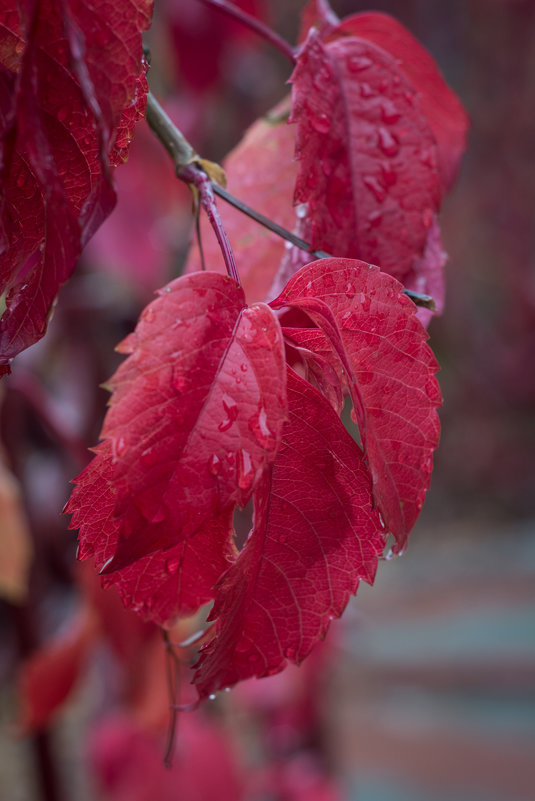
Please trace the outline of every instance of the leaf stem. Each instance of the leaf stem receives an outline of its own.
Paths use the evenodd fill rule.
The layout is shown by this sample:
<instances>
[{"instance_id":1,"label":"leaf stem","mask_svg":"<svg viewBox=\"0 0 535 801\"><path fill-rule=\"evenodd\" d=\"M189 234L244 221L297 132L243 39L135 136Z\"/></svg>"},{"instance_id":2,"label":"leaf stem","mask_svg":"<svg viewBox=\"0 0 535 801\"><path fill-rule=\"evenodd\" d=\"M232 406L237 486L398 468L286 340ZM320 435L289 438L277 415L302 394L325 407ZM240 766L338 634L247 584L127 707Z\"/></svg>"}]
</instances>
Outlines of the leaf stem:
<instances>
[{"instance_id":1,"label":"leaf stem","mask_svg":"<svg viewBox=\"0 0 535 801\"><path fill-rule=\"evenodd\" d=\"M186 183L195 186L199 193L200 202L211 224L220 245L228 274L239 284L240 280L233 252L217 208L211 180L200 164L201 160L193 148L183 135L170 119L153 95L149 92L147 98L146 118L149 125L156 134L174 161L177 176Z\"/></svg>"},{"instance_id":2,"label":"leaf stem","mask_svg":"<svg viewBox=\"0 0 535 801\"><path fill-rule=\"evenodd\" d=\"M294 65L296 58L294 51L290 44L262 22L246 12L226 0L201 0L204 4L212 7L228 15L259 35L277 49Z\"/></svg>"}]
</instances>

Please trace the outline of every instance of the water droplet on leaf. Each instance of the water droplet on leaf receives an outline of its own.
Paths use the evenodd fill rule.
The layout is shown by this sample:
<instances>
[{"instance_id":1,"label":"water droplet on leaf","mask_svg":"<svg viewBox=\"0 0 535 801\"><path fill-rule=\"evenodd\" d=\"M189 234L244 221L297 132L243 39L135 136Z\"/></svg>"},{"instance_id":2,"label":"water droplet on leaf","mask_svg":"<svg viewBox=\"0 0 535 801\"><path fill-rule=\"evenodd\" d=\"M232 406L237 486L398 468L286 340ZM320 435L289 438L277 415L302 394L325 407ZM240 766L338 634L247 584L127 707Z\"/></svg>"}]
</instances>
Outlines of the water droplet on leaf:
<instances>
[{"instance_id":1,"label":"water droplet on leaf","mask_svg":"<svg viewBox=\"0 0 535 801\"><path fill-rule=\"evenodd\" d=\"M398 154L400 147L399 141L395 135L394 135L384 127L380 127L378 131L378 144L380 148L387 156L392 157Z\"/></svg>"},{"instance_id":2,"label":"water droplet on leaf","mask_svg":"<svg viewBox=\"0 0 535 801\"><path fill-rule=\"evenodd\" d=\"M360 72L370 67L373 63L371 59L365 56L356 56L354 55L347 58L346 64L349 71L355 73Z\"/></svg>"}]
</instances>

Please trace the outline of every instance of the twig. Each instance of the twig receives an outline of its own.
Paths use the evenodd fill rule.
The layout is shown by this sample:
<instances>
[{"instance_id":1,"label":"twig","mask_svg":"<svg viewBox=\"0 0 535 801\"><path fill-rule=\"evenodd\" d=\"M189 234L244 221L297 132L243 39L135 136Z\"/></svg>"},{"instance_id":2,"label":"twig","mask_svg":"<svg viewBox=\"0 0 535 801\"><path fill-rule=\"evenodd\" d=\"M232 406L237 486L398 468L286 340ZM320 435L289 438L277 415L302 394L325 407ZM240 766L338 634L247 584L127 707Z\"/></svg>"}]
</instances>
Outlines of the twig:
<instances>
[{"instance_id":1,"label":"twig","mask_svg":"<svg viewBox=\"0 0 535 801\"><path fill-rule=\"evenodd\" d=\"M200 1L228 15L259 35L277 49L293 64L295 63L295 54L293 49L290 44L262 22L233 4L223 0L202 0Z\"/></svg>"}]
</instances>

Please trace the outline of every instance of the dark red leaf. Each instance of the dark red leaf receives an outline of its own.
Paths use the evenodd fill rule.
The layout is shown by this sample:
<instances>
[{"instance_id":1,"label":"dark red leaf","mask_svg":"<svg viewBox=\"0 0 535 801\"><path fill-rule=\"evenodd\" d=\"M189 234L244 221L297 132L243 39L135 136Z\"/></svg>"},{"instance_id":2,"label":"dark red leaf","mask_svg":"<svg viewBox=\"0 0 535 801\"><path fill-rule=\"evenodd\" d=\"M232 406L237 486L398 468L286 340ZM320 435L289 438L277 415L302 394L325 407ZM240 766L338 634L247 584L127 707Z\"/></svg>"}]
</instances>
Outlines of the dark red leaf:
<instances>
[{"instance_id":1,"label":"dark red leaf","mask_svg":"<svg viewBox=\"0 0 535 801\"><path fill-rule=\"evenodd\" d=\"M423 253L429 229L441 202L435 138L416 102L416 91L390 54L366 40L348 36L324 43L313 28L299 53L296 69L292 75L293 92L292 121L296 122L296 155L300 162L294 200L307 205L302 234L315 247L336 255L363 258L381 265L383 270L403 281Z\"/></svg>"},{"instance_id":2,"label":"dark red leaf","mask_svg":"<svg viewBox=\"0 0 535 801\"><path fill-rule=\"evenodd\" d=\"M343 368L354 405L354 413L373 480L374 494L388 529L396 537L398 549L403 549L407 536L421 509L430 478L433 452L437 446L440 428L436 409L441 403L440 389L434 375L439 366L426 342L427 334L415 315L415 306L402 292L402 285L376 268L359 261L340 259L324 259L305 266L291 279L283 293L272 304L273 308L297 307L308 314L324 333L288 329L292 341L317 353L333 363L333 369L340 375Z\"/></svg>"},{"instance_id":3,"label":"dark red leaf","mask_svg":"<svg viewBox=\"0 0 535 801\"><path fill-rule=\"evenodd\" d=\"M433 58L417 39L395 19L385 14L374 12L351 15L342 20L336 28L328 32L329 39L350 35L366 40L381 48L396 60L399 69L411 83L417 93L415 100L433 133L438 146L439 167L443 193L449 188L455 179L463 152L466 148L466 140L469 121L466 113L456 94L448 87Z\"/></svg>"},{"instance_id":4,"label":"dark red leaf","mask_svg":"<svg viewBox=\"0 0 535 801\"><path fill-rule=\"evenodd\" d=\"M152 557L132 572L120 573L120 589L126 597L128 582L143 571L143 581L135 583L137 598L129 601L141 606L160 586L164 576L187 596L206 590L205 584L180 585L184 574L201 562L204 548L217 554L206 559L206 572L211 564L219 573L210 573L208 588L219 575L230 552L230 515L235 505L245 506L277 451L286 414L285 371L281 331L273 312L263 304L246 308L242 290L230 278L214 273L197 273L179 278L160 291L160 297L144 310L135 332L122 345L122 351L131 354L112 378L113 395L102 433L104 439L93 461L80 476L67 510L74 513L73 526L81 527L81 558L96 554L98 563L107 572L123 568L144 557L166 548L165 558ZM183 546L183 541L195 533L195 539ZM108 533L102 537L103 525Z\"/></svg>"},{"instance_id":5,"label":"dark red leaf","mask_svg":"<svg viewBox=\"0 0 535 801\"><path fill-rule=\"evenodd\" d=\"M362 453L346 431L338 417L320 393L289 369L288 383L289 419L284 429L281 447L271 471L256 496L254 530L236 562L219 582L211 618L216 620L215 636L203 650L194 679L201 698L247 677L271 675L283 669L288 662L300 663L318 640L324 637L332 619L340 615L362 579L371 583L375 575L378 556L384 548L384 536L378 513L373 507L370 478Z\"/></svg>"},{"instance_id":6,"label":"dark red leaf","mask_svg":"<svg viewBox=\"0 0 535 801\"><path fill-rule=\"evenodd\" d=\"M120 0L112 5L99 0L91 5L73 0L62 5L48 0L29 1L2 8L0 19L5 45L0 56L0 106L5 113L0 131L3 228L0 232L0 287L3 311L0 335L0 370L6 373L11 358L44 335L50 310L58 289L69 278L82 247L110 212L115 201L109 166L125 159L135 120L143 115L146 85L142 63L141 31L149 26L151 11L150 0Z\"/></svg>"}]
</instances>

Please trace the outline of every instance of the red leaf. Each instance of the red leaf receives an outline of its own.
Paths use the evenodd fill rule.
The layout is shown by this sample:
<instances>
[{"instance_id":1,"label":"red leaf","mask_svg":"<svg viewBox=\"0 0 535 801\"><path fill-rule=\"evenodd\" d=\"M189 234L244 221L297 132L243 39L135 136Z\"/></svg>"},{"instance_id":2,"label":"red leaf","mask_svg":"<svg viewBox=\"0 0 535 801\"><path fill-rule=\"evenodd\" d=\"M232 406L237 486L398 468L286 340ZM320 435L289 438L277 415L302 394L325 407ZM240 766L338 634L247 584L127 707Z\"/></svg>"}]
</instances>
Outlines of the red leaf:
<instances>
[{"instance_id":1,"label":"red leaf","mask_svg":"<svg viewBox=\"0 0 535 801\"><path fill-rule=\"evenodd\" d=\"M0 22L6 32L0 62L3 78L0 84L0 104L5 114L0 132L3 228L0 232L0 288L4 310L0 335L0 370L6 373L11 358L45 334L48 312L59 289L71 273L81 249L114 206L115 198L108 165L124 160L135 122L143 113L146 88L142 63L141 31L149 26L151 9L150 0L120 0L112 5L99 0L91 5L74 1L60 5L49 0L27 1L2 10Z\"/></svg>"},{"instance_id":2,"label":"red leaf","mask_svg":"<svg viewBox=\"0 0 535 801\"><path fill-rule=\"evenodd\" d=\"M417 39L395 19L385 14L372 12L350 15L333 30L329 32L329 38L341 37L351 35L368 41L381 48L396 60L399 69L407 78L417 92L416 101L433 133L438 146L439 167L443 193L449 188L455 179L463 152L466 148L466 140L469 121L466 113L456 94L448 87L433 58Z\"/></svg>"},{"instance_id":3,"label":"red leaf","mask_svg":"<svg viewBox=\"0 0 535 801\"><path fill-rule=\"evenodd\" d=\"M435 138L416 102L416 91L391 55L368 41L348 36L324 43L313 28L298 55L297 65L292 77L293 93L292 121L297 122L296 153L299 163L295 201L308 204L302 235L316 247L337 255L364 258L380 265L383 270L403 281L423 253L429 228L439 207L440 193Z\"/></svg>"},{"instance_id":4,"label":"red leaf","mask_svg":"<svg viewBox=\"0 0 535 801\"><path fill-rule=\"evenodd\" d=\"M217 620L215 636L203 650L194 679L201 698L247 677L271 675L283 669L288 661L298 663L304 659L318 640L324 637L331 620L340 615L362 578L371 583L374 579L378 556L384 548L384 536L377 511L373 509L369 474L361 452L321 394L289 369L288 381L289 419L284 429L281 447L271 471L256 496L254 530L236 562L219 582L211 618Z\"/></svg>"},{"instance_id":5,"label":"red leaf","mask_svg":"<svg viewBox=\"0 0 535 801\"><path fill-rule=\"evenodd\" d=\"M318 333L311 337L310 330L288 329L291 339L330 360L339 375L342 367L345 371L347 384L353 400L355 417L372 477L377 503L388 529L396 537L398 549L402 549L421 508L430 479L433 452L437 446L439 437L439 422L436 409L441 403L440 389L434 375L439 366L426 342L427 334L415 315L415 306L402 292L402 285L376 268L359 261L340 259L324 259L305 266L292 278L283 292L271 305L275 308L296 307L305 312L324 331L325 339Z\"/></svg>"},{"instance_id":6,"label":"red leaf","mask_svg":"<svg viewBox=\"0 0 535 801\"><path fill-rule=\"evenodd\" d=\"M285 375L281 330L271 310L263 304L246 308L242 290L230 279L215 273L197 273L179 278L160 291L160 297L144 310L135 332L122 345L122 351L131 353L110 382L114 393L102 433L105 441L97 450L97 456L79 478L67 510L74 513L72 525L81 527L81 559L93 552L105 571L118 570L162 549L174 548L163 556L148 559L133 572L120 573L121 592L127 594L130 580L136 581L136 605L158 589L164 575L172 577L186 559L192 568L203 561L202 550L211 544L221 555L213 558L220 572L231 549L221 544L230 538L230 515L235 505L245 506L277 451L286 414ZM188 597L198 589L190 583L190 592L183 588ZM185 545L180 544L194 533L196 538ZM182 569L177 577L168 581L181 583ZM166 595L161 586L157 597ZM212 559L206 559L207 572ZM140 569L144 579L139 585Z\"/></svg>"}]
</instances>

